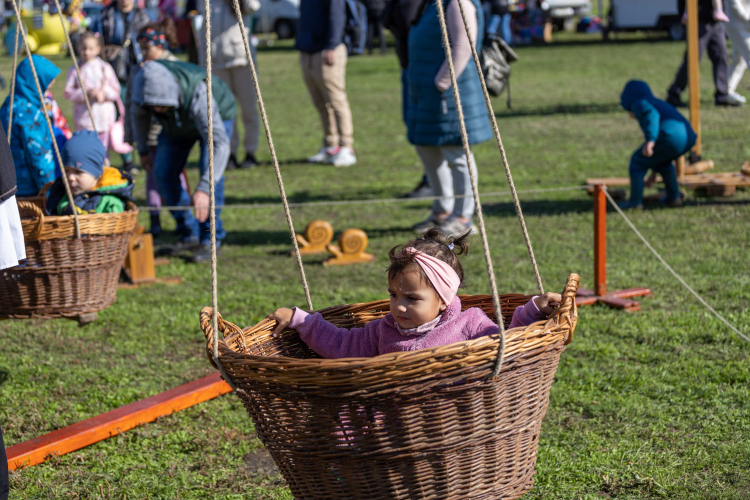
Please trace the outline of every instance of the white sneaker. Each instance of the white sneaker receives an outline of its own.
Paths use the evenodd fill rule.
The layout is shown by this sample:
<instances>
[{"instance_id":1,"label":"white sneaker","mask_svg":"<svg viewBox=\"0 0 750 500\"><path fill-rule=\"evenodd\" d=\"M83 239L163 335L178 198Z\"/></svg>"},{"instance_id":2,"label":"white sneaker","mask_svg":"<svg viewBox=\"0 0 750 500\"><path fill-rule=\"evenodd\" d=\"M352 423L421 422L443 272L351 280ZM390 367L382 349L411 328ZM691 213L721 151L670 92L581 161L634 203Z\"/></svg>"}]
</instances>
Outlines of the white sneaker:
<instances>
[{"instance_id":1,"label":"white sneaker","mask_svg":"<svg viewBox=\"0 0 750 500\"><path fill-rule=\"evenodd\" d=\"M745 102L746 104L746 98L738 93L736 92L729 92L729 96L733 99L744 104Z\"/></svg>"},{"instance_id":2,"label":"white sneaker","mask_svg":"<svg viewBox=\"0 0 750 500\"><path fill-rule=\"evenodd\" d=\"M335 155L339 152L339 148L330 148L324 147L319 150L318 154L308 157L308 162L313 163L330 163Z\"/></svg>"},{"instance_id":3,"label":"white sneaker","mask_svg":"<svg viewBox=\"0 0 750 500\"><path fill-rule=\"evenodd\" d=\"M334 167L348 167L356 164L356 158L353 149L348 147L340 147L338 152L334 155L331 161Z\"/></svg>"}]
</instances>

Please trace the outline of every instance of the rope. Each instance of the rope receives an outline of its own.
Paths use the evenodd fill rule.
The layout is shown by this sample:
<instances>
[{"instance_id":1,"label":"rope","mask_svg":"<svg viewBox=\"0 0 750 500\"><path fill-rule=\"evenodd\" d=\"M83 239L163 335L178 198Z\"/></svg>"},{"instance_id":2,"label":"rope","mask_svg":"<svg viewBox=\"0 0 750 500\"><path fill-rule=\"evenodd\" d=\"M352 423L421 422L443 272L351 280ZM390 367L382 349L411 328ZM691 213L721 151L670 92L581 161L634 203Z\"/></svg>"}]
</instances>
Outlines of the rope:
<instances>
[{"instance_id":1,"label":"rope","mask_svg":"<svg viewBox=\"0 0 750 500\"><path fill-rule=\"evenodd\" d=\"M458 90L457 80L453 63L442 0L435 0L447 62L450 74L452 88L459 124L464 153L469 163L469 171L478 219L478 225L481 238L494 307L501 339L497 360L491 378L497 377L501 370L504 357L506 340L505 329L501 312L501 306L494 273L479 194L475 170L471 164L472 157L468 139L460 97ZM467 37L472 41L467 28Z\"/></svg>"},{"instance_id":2,"label":"rope","mask_svg":"<svg viewBox=\"0 0 750 500\"><path fill-rule=\"evenodd\" d=\"M25 31L21 29L27 56L34 79L35 84L40 98L43 114L46 120L49 130L52 144L61 168L64 167L61 155L56 141L54 137L54 133L51 121L46 109L45 102L44 93L41 88L29 46L27 36ZM63 170L61 177L64 185L74 219L75 237L81 238L80 225L77 211L75 208L74 200L67 178ZM20 22L21 15L17 0L13 0L13 5L17 18Z\"/></svg>"},{"instance_id":3,"label":"rope","mask_svg":"<svg viewBox=\"0 0 750 500\"><path fill-rule=\"evenodd\" d=\"M750 338L742 333L722 316L697 293L691 286L687 284L681 276L677 274L674 270L660 255L645 238L628 218L610 195L606 187L602 190L610 203L622 217L625 221L645 245L664 266L687 290L713 314L734 332L745 340L750 342Z\"/></svg>"},{"instance_id":4,"label":"rope","mask_svg":"<svg viewBox=\"0 0 750 500\"><path fill-rule=\"evenodd\" d=\"M311 312L313 309L309 289L298 245L291 215L278 160L272 138L266 111L259 84L257 73L251 52L243 19L239 5L238 0L232 1L237 18L245 49L246 55L251 71L253 83L270 152L272 157L272 161L278 184L283 206L292 243L308 308ZM207 37L207 46L210 46L210 37Z\"/></svg>"},{"instance_id":5,"label":"rope","mask_svg":"<svg viewBox=\"0 0 750 500\"><path fill-rule=\"evenodd\" d=\"M11 142L14 96L15 92L15 85L17 65L17 61L19 37L20 36L19 32L21 21L17 19L16 27L13 62L9 107L9 114L7 138L9 146Z\"/></svg>"},{"instance_id":6,"label":"rope","mask_svg":"<svg viewBox=\"0 0 750 500\"><path fill-rule=\"evenodd\" d=\"M523 215L520 203L516 191L510 168L504 146L502 142L501 137L481 66L481 65L474 41L469 37L469 40L473 58L479 77L485 102L495 138L499 150L510 189L512 193L516 212L518 216L528 253L537 282L539 293L544 294L543 285ZM461 1L457 0L467 34L469 36L469 27L463 5Z\"/></svg>"},{"instance_id":7,"label":"rope","mask_svg":"<svg viewBox=\"0 0 750 500\"><path fill-rule=\"evenodd\" d=\"M85 103L92 123L93 131L97 133L96 125L94 121L94 117L88 96L82 80L80 69L78 64L68 30L66 26L59 0L55 0L55 3L58 13L66 38L71 58L73 61L77 75L78 82L84 96Z\"/></svg>"},{"instance_id":8,"label":"rope","mask_svg":"<svg viewBox=\"0 0 750 500\"><path fill-rule=\"evenodd\" d=\"M212 356L219 369L221 376L234 391L239 391L229 376L219 358L218 349L218 293L217 270L216 227L215 191L214 170L213 126L212 103L213 99L212 88L212 71L211 44L211 19L210 0L204 0L206 21L206 74L208 129L208 138L207 142L209 173L209 206L211 249L211 282L212 304L212 326L214 331Z\"/></svg>"},{"instance_id":9,"label":"rope","mask_svg":"<svg viewBox=\"0 0 750 500\"><path fill-rule=\"evenodd\" d=\"M406 203L426 202L445 198L446 197L430 196L432 197L410 198L384 198L357 200L345 200L329 201L288 203L289 208L300 208L326 206L337 206L360 205L383 204ZM235 204L218 206L215 208L224 210L229 209L253 209L276 208L284 205L277 203L257 203L253 204ZM519 194L525 194L558 192L580 190L584 190L590 187L583 184L583 186L576 186L522 190L516 192ZM161 206L157 207L147 206L137 206L141 210L184 210L185 206ZM492 192L479 194L482 198L506 196L513 194L507 190L506 192ZM460 199L473 197L473 195L457 195L453 198Z\"/></svg>"}]
</instances>

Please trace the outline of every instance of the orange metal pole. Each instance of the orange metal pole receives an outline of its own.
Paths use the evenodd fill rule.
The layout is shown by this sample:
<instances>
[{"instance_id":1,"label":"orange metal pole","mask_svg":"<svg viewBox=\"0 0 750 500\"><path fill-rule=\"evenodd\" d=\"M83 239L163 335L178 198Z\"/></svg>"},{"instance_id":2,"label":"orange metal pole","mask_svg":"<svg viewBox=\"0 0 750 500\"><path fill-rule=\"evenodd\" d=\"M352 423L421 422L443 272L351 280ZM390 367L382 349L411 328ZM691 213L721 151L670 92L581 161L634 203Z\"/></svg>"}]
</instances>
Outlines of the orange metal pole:
<instances>
[{"instance_id":1,"label":"orange metal pole","mask_svg":"<svg viewBox=\"0 0 750 500\"><path fill-rule=\"evenodd\" d=\"M606 217L607 202L606 197L603 191L604 185L596 185L594 191L594 274L595 294L603 297L606 293Z\"/></svg>"}]
</instances>

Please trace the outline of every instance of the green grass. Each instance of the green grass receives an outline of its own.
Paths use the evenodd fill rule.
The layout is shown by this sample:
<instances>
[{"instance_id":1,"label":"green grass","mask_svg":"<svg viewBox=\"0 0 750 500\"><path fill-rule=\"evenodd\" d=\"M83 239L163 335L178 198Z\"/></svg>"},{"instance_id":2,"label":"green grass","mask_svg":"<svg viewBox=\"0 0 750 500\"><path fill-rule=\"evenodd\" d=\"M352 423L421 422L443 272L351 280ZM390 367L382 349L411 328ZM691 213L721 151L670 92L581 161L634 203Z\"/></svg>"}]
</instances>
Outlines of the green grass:
<instances>
[{"instance_id":1,"label":"green grass","mask_svg":"<svg viewBox=\"0 0 750 500\"><path fill-rule=\"evenodd\" d=\"M750 345L734 336L676 282L615 213L609 212L609 288L650 286L655 297L641 301L642 311L631 315L596 306L582 309L575 339L562 357L540 441L535 488L525 499L657 498L700 499L742 499L750 497ZM0 422L9 446L212 373L197 320L200 308L210 303L210 267L173 261L157 271L160 276L184 275L185 284L118 291L118 301L94 323L80 328L73 321L6 321L0 325ZM664 93L680 61L683 44L624 36L620 44L585 43L595 35L577 43L519 49L520 60L513 68L513 110L506 110L503 97L496 99L495 108L518 190L577 185L589 176L626 176L628 158L643 138L635 122L618 108L619 93L627 78L646 79L659 96ZM262 447L237 397L227 395L62 457L11 474L12 498L65 499L288 499L292 496L276 474L256 471L254 450ZM347 86L353 113L358 166L343 171L299 162L320 147L320 124L302 81L296 52L272 49L258 54L261 83L288 193L292 201L372 199L397 196L414 186L422 172L417 156L406 140L400 113L399 68L394 55L353 58L349 64ZM730 322L750 332L750 275L747 261L749 194L741 193L729 200L690 197L687 206L679 210L649 209L629 215L672 266ZM281 208L224 211L228 235L219 264L219 301L224 317L241 325L253 324L278 306L305 305ZM304 258L315 307L385 298L384 268L388 249L410 238L409 226L427 215L428 203L293 208L297 231L316 218L328 219L338 231L355 226L367 231L377 264L325 269L319 255ZM569 273L580 272L584 286L592 285L592 203L583 191L522 196L527 223L546 288L559 291ZM536 287L510 199L488 198L483 200L499 290L531 293ZM708 61L702 67L704 153L722 170L735 171L750 155L747 137L748 109L714 109ZM265 165L250 171L232 171L227 174L228 204L279 202L278 191L264 141L258 155ZM475 147L483 193L508 189L494 142ZM475 251L463 261L471 281L467 293L487 292L481 251ZM0 71L9 76L9 58L0 60ZM143 176L135 191L143 204ZM55 59L66 70L69 60Z\"/></svg>"}]
</instances>

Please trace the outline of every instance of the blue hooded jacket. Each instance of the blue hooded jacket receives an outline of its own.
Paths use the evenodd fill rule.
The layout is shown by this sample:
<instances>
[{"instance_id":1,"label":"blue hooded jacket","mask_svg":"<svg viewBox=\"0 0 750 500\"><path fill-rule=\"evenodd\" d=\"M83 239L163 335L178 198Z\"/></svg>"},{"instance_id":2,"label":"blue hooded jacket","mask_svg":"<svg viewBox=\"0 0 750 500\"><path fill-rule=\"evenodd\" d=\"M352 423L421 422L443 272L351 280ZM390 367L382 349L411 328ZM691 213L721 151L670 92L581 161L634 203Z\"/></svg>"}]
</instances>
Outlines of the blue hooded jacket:
<instances>
[{"instance_id":1,"label":"blue hooded jacket","mask_svg":"<svg viewBox=\"0 0 750 500\"><path fill-rule=\"evenodd\" d=\"M621 96L621 104L624 109L633 113L638 121L643 131L646 141L656 141L661 138L665 139L672 135L673 129L684 126L687 131L688 141L694 143L696 135L687 119L673 106L655 97L650 88L645 82L638 80L630 80L626 85Z\"/></svg>"},{"instance_id":2,"label":"blue hooded jacket","mask_svg":"<svg viewBox=\"0 0 750 500\"><path fill-rule=\"evenodd\" d=\"M10 96L8 96L0 109L0 121L11 137L10 146L16 172L18 188L17 196L35 196L46 183L55 180L55 161L52 140L44 114L46 112L38 94L28 57L22 61L17 68L13 112L12 130L8 130L10 102ZM59 75L60 69L48 60L40 56L34 55L33 60L42 90L45 91L54 78Z\"/></svg>"}]
</instances>

